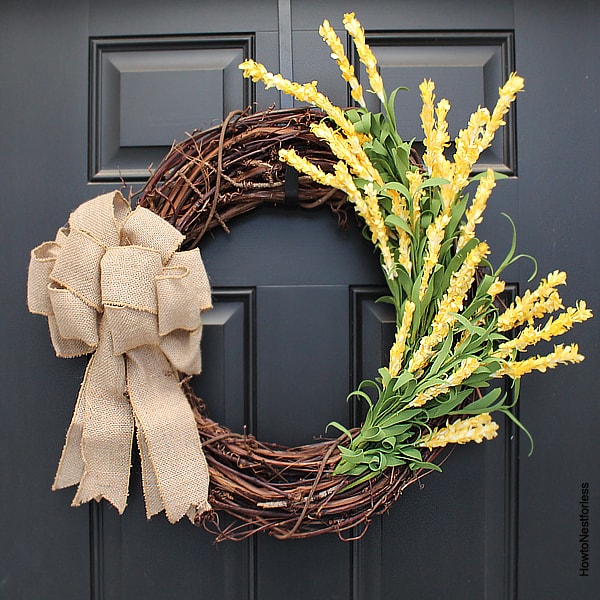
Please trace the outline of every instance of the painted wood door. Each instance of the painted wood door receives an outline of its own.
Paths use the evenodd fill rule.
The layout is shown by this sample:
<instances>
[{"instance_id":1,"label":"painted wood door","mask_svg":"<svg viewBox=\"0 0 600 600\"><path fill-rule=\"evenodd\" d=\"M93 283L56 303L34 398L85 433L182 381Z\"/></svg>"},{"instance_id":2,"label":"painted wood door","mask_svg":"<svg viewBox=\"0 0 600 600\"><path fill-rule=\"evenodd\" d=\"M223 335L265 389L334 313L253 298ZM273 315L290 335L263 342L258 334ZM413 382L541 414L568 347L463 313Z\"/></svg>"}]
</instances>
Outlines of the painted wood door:
<instances>
[{"instance_id":1,"label":"painted wood door","mask_svg":"<svg viewBox=\"0 0 600 600\"><path fill-rule=\"evenodd\" d=\"M440 475L429 476L411 489L357 542L344 543L331 536L300 542L281 542L262 536L246 542L215 544L208 534L182 522L172 527L161 515L146 523L142 504L138 464L134 461L129 507L122 518L106 505L70 509L71 490L50 493L50 486L85 364L84 360L60 361L53 355L44 321L25 312L25 280L29 249L50 237L80 202L122 184L138 187L175 138L223 119L230 110L255 102L258 109L290 101L243 81L236 65L248 55L300 81L318 79L323 90L340 106L349 100L316 30L325 17L338 27L344 12L355 10L366 29L388 88L405 84L413 91L398 98L402 136L419 138L417 86L422 77L432 77L454 106L450 123L454 133L477 104L494 104L497 87L515 67L528 83L505 132L481 161L509 175L496 189L482 230L499 257L507 246L510 229L500 213L508 212L518 224L520 250L537 256L542 275L556 268L568 270L571 285L564 297L571 304L580 296L597 308L600 296L596 271L599 173L596 165L599 82L597 29L600 11L594 1L501 0L326 2L290 0L242 2L28 0L3 2L0 8L0 125L3 238L1 458L0 598L114 599L145 598L287 599L596 598L599 592L599 564L581 539L582 484L588 483L590 517L599 513L600 479L596 431L600 414L595 383L599 355L597 323L576 332L587 361L580 366L530 378L522 387L520 415L537 440L535 452L507 422L495 442L456 450ZM196 381L214 417L238 430L247 424L260 438L292 444L311 441L331 419L353 419L344 397L383 362L393 334L393 316L374 301L383 285L370 247L355 230L341 232L328 212L309 213L275 208L238 219L229 237L220 231L201 248L214 289L215 309L208 315L203 348L205 371ZM509 273L514 290L525 285L530 270L524 266Z\"/></svg>"}]
</instances>

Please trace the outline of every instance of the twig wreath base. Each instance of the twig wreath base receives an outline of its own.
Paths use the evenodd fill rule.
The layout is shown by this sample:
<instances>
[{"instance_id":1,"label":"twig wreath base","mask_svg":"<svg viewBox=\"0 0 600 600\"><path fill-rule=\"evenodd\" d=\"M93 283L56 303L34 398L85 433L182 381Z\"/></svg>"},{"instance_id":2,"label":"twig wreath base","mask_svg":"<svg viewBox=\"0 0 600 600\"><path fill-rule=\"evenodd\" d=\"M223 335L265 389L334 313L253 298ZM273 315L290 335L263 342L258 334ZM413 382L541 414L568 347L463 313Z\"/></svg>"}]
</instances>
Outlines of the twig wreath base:
<instances>
[{"instance_id":1,"label":"twig wreath base","mask_svg":"<svg viewBox=\"0 0 600 600\"><path fill-rule=\"evenodd\" d=\"M214 534L217 540L242 540L259 532L266 532L279 539L306 538L325 533L335 533L346 542L365 535L372 518L387 511L407 487L418 481L427 471L391 467L375 478L343 491L353 480L333 473L340 458L339 445L347 446L347 436L292 448L256 440L254 436L235 433L208 418L202 409L196 409L195 414L209 468L211 483L209 499L213 509L222 511L234 517L235 521L222 529L216 512L202 514L195 522ZM443 449L435 449L426 454L426 460L433 461L439 458ZM193 391L187 390L188 398L194 403ZM356 434L360 429L355 429L350 432Z\"/></svg>"},{"instance_id":2,"label":"twig wreath base","mask_svg":"<svg viewBox=\"0 0 600 600\"><path fill-rule=\"evenodd\" d=\"M209 501L214 510L197 517L196 524L215 534L217 540L243 540L259 532L265 532L279 539L306 538L325 533L337 533L341 539L348 540L364 536L374 516L386 512L408 486L418 481L428 470L412 470L406 466L388 468L378 477L350 487L357 477L344 477L333 473L340 458L339 447L348 445L347 436L292 448L257 440L254 436L235 432L209 418L204 402L195 396L188 380L183 386L194 412L210 472ZM286 178L290 173L278 158L280 148L294 148L329 172L336 161L328 146L310 133L310 124L321 120L324 115L318 110L303 108L265 111L254 114L238 111L229 115L220 126L195 133L182 142L175 144L138 195L138 204L160 215L186 236L184 247L195 248L205 234L218 226L229 232L228 223L233 217L250 211L263 204L282 205L291 203ZM341 191L320 185L307 177L299 177L292 202L306 210L327 204L337 216L340 227L347 224L346 197ZM424 460L434 462L449 451L440 448L423 451ZM220 510L234 518L225 526L219 519ZM420 164L414 152L411 158L415 165Z\"/></svg>"}]
</instances>

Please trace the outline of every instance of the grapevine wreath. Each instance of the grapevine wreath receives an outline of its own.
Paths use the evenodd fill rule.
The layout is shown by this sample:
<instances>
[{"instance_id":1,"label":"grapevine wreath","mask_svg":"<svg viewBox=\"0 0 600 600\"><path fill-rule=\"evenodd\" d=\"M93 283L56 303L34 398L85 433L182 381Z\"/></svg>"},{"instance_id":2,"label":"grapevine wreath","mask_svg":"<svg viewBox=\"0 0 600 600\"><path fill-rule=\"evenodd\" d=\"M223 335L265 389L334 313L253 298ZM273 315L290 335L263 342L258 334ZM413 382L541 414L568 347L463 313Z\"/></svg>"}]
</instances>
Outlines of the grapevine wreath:
<instances>
[{"instance_id":1,"label":"grapevine wreath","mask_svg":"<svg viewBox=\"0 0 600 600\"><path fill-rule=\"evenodd\" d=\"M521 358L520 353L564 333L592 316L584 301L565 309L556 288L566 283L566 273L555 270L507 306L499 300L505 286L500 273L515 260L515 238L507 256L495 270L487 259L491 249L475 235L498 175L490 170L472 177L473 166L492 141L524 80L513 72L501 88L494 111L479 107L456 137L451 161L448 156L447 99L435 104L434 83L426 79L420 86L424 151L422 158L398 134L394 110L397 89L388 96L359 22L351 12L343 21L383 112L367 111L362 87L338 37L326 20L319 30L351 91L356 107L342 110L316 89L316 82L301 85L269 72L250 59L240 65L244 76L289 94L313 108L232 112L221 125L195 133L175 144L138 194L135 211L118 191L81 204L55 238L32 251L28 288L29 309L48 317L53 344L59 357L91 354L53 487L79 486L73 504L106 498L122 513L126 504L132 439L135 431L142 462L142 479L148 517L164 510L172 523L185 515L223 539L241 540L263 530L278 538L305 538L330 531L347 540L364 534L373 516L383 512L424 473L440 469L441 455L451 445L494 438L498 428L490 414L502 413L522 427L511 411L512 405L501 385L489 385L506 377L512 380L517 398L519 380L525 374L583 360L576 344L557 345L547 354ZM380 300L393 304L396 312L396 333L388 364L380 368L376 381L363 381L352 394L368 407L363 425L349 430L339 423L328 424L339 436L292 448L260 441L245 433L236 433L209 418L207 407L193 392L189 377L200 371L201 311L210 307L210 288L198 247L204 235L218 226L226 230L232 218L266 203L283 204L291 202L307 209L328 204L343 227L352 207L377 251L390 293ZM220 524L220 511L234 518Z\"/></svg>"}]
</instances>

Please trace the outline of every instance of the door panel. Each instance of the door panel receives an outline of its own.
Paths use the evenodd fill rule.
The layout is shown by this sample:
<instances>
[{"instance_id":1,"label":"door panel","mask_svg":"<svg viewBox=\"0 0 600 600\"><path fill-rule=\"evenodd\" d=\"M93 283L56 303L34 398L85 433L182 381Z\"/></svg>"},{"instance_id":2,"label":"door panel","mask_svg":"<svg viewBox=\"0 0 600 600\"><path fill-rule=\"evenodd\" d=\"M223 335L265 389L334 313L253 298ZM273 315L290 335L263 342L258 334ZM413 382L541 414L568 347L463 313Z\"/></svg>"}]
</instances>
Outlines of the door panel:
<instances>
[{"instance_id":1,"label":"door panel","mask_svg":"<svg viewBox=\"0 0 600 600\"><path fill-rule=\"evenodd\" d=\"M590 482L593 514L598 511L599 463L592 441L600 415L592 383L598 362L596 322L576 332L587 361L582 365L526 380L521 395L521 416L537 440L535 454L507 422L497 440L481 446L457 448L444 465L444 474L431 474L408 490L359 542L341 543L334 535L286 543L262 535L245 542L213 544L213 537L184 521L172 526L161 516L145 521L138 462L134 457L128 510L120 517L105 504L71 509L72 489L51 493L50 486L85 366L85 360L57 361L49 343L46 323L26 313L24 292L29 249L52 236L79 202L125 183L136 189L170 146L188 130L222 120L229 110L255 101L259 110L283 102L278 93L244 81L236 66L243 54L303 81L314 80L339 105L350 99L316 30L325 17L341 32L342 13L355 10L381 63L387 87L409 84L412 93L398 96L398 114L404 136L418 135L416 87L423 76L433 77L453 105L454 129L479 103L492 104L501 81L516 67L527 82L506 130L477 167L493 166L511 177L498 185L480 230L499 259L507 248L511 228L500 213L507 212L516 220L521 250L539 257L541 276L555 268L567 269L573 290L565 291L565 305L584 297L594 309L600 296L596 273L599 174L594 165L598 119L597 26L600 10L593 2L574 0L569 4L524 0L483 3L472 0L351 3L284 0L249 3L70 0L58 4L29 0L4 3L0 29L2 175L4 278L2 333L1 498L0 597L30 599L209 598L265 600L291 598L374 600L386 598L594 598L600 591L594 562L589 577L580 577L579 506L581 481ZM202 254L213 286L215 308L206 315L203 345L204 373L193 381L213 417L237 431L248 430L267 440L291 444L311 442L334 419L348 424L360 422L362 406L346 401L347 394L385 362L394 333L394 316L386 305L375 303L383 283L371 244L362 238L356 224L342 231L327 209L305 212L276 206L237 218L229 235L219 230L202 244ZM529 266L524 264L508 272L512 293L527 285Z\"/></svg>"}]
</instances>

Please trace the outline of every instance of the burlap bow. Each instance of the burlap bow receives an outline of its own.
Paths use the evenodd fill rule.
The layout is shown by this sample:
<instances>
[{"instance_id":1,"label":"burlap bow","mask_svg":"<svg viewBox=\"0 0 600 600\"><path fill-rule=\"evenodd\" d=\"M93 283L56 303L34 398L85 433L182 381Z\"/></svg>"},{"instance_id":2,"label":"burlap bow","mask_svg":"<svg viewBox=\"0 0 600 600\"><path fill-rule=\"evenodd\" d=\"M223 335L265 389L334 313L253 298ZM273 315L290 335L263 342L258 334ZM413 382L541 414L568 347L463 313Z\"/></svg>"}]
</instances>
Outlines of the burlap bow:
<instances>
[{"instance_id":1,"label":"burlap bow","mask_svg":"<svg viewBox=\"0 0 600 600\"><path fill-rule=\"evenodd\" d=\"M93 353L87 367L52 489L79 485L72 505L105 498L122 513L126 507L134 427L141 457L143 488L148 518L164 509L171 523L187 514L189 518L210 509L208 498L209 474L193 414L179 385L177 373L200 373L201 310L211 307L210 288L199 250L177 252L184 237L163 219L140 206L133 211L121 194L112 192L84 203L71 214L68 228L61 229L53 242L47 242L32 250L28 282L28 310L47 316L54 349L59 357L73 357Z\"/></svg>"}]
</instances>

